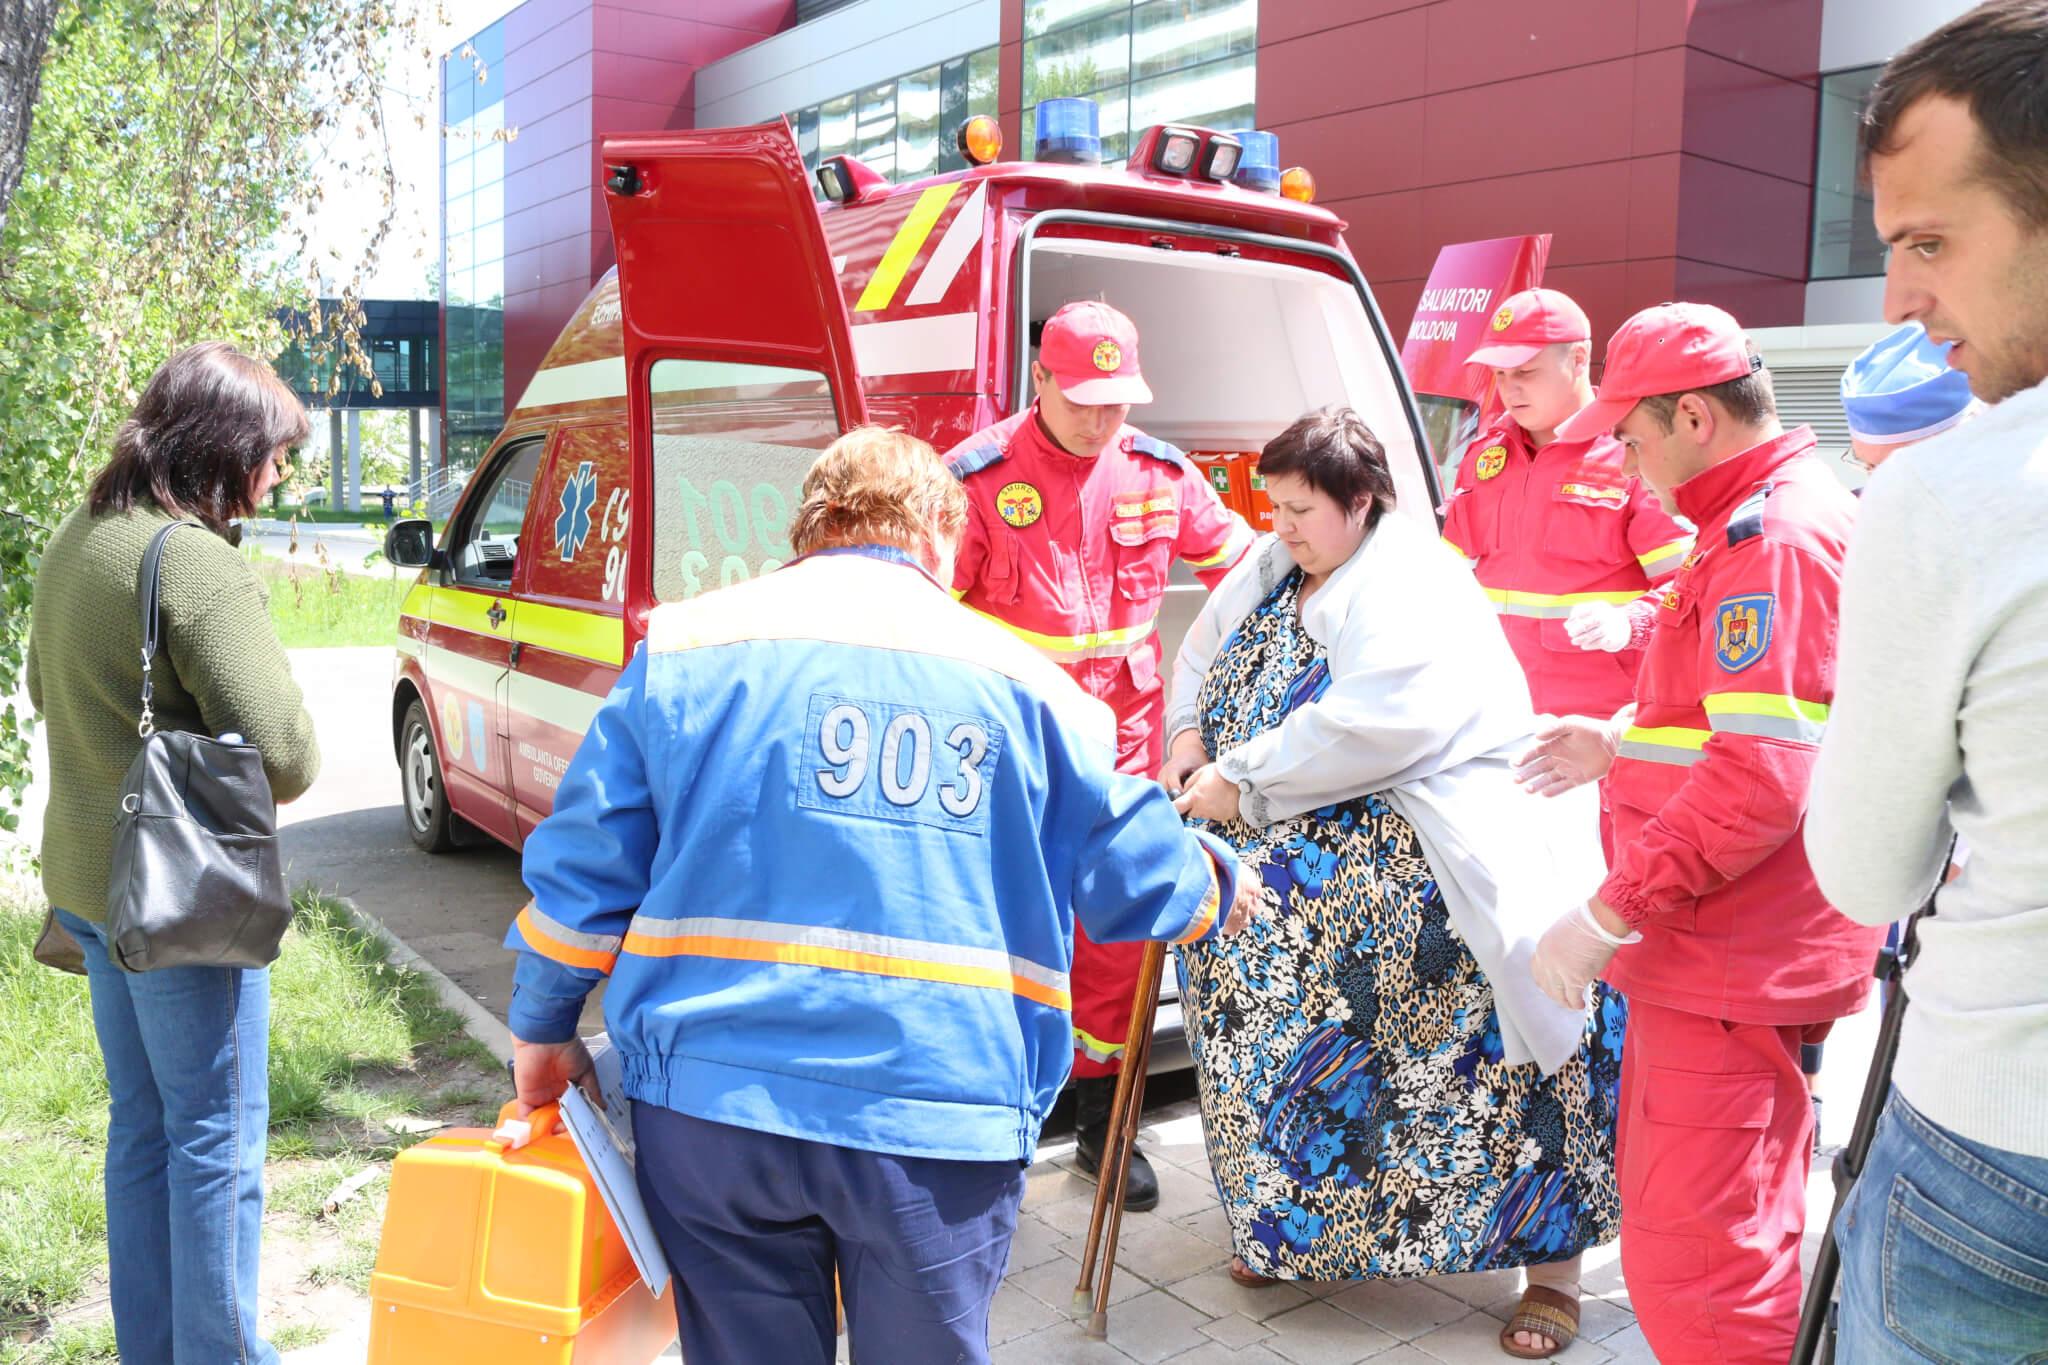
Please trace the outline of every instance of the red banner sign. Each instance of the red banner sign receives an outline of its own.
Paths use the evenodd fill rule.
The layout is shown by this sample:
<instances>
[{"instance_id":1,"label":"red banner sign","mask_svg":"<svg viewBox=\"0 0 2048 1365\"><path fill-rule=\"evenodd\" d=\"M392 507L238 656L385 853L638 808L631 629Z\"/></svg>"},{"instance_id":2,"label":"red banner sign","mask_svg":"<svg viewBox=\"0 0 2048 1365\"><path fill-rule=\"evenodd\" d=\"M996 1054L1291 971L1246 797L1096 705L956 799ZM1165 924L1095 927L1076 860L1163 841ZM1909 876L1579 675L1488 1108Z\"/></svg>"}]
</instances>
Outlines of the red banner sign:
<instances>
[{"instance_id":1,"label":"red banner sign","mask_svg":"<svg viewBox=\"0 0 2048 1365\"><path fill-rule=\"evenodd\" d=\"M1415 392L1466 400L1486 407L1492 380L1485 370L1465 366L1465 357L1480 345L1490 320L1502 299L1540 284L1551 240L1549 233L1452 244L1440 250L1402 347L1402 365Z\"/></svg>"}]
</instances>

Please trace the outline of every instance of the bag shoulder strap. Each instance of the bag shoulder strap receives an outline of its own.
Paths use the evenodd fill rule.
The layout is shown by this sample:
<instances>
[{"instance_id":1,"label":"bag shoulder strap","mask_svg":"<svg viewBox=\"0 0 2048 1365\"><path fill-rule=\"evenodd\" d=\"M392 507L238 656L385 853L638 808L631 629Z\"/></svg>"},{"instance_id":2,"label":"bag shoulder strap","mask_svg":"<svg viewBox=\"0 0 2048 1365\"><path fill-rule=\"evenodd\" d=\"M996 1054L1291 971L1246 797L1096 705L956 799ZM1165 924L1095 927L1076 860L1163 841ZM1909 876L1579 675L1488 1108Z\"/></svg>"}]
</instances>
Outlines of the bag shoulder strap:
<instances>
[{"instance_id":1,"label":"bag shoulder strap","mask_svg":"<svg viewBox=\"0 0 2048 1365\"><path fill-rule=\"evenodd\" d=\"M174 532L185 527L198 527L198 523L180 519L162 528L154 535L142 559L138 574L138 597L140 608L142 641L141 652L142 679L141 690L141 713L137 734L146 739L154 732L152 699L153 695L152 665L160 648L161 632L160 600L161 592L161 564L165 543Z\"/></svg>"}]
</instances>

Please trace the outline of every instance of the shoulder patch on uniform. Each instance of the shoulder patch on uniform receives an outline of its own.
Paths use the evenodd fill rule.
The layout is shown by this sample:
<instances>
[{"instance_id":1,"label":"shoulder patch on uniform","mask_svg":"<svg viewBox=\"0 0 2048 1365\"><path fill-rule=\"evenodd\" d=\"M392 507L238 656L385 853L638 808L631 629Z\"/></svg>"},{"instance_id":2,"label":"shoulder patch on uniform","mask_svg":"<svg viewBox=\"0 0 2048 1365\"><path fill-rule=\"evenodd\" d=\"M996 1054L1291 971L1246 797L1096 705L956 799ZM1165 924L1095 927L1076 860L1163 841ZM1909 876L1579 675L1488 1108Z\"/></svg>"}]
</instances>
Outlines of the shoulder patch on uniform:
<instances>
[{"instance_id":1,"label":"shoulder patch on uniform","mask_svg":"<svg viewBox=\"0 0 2048 1365\"><path fill-rule=\"evenodd\" d=\"M1721 669L1730 673L1740 672L1757 662L1768 649L1771 639L1776 595L1769 593L1753 593L1724 598L1715 609L1715 660Z\"/></svg>"},{"instance_id":2,"label":"shoulder patch on uniform","mask_svg":"<svg viewBox=\"0 0 2048 1365\"><path fill-rule=\"evenodd\" d=\"M1133 452L1141 454L1199 476L1199 472L1185 454L1175 446L1147 435L1139 434L1130 439L1130 448Z\"/></svg>"},{"instance_id":3,"label":"shoulder patch on uniform","mask_svg":"<svg viewBox=\"0 0 2048 1365\"><path fill-rule=\"evenodd\" d=\"M948 461L948 468L958 480L963 480L1007 458L1007 448L999 444L992 442L966 451Z\"/></svg>"},{"instance_id":4,"label":"shoulder patch on uniform","mask_svg":"<svg viewBox=\"0 0 2048 1365\"><path fill-rule=\"evenodd\" d=\"M1731 516L1727 525L1727 541L1731 547L1746 540L1760 536L1763 532L1765 504L1774 486L1767 482L1742 502Z\"/></svg>"}]
</instances>

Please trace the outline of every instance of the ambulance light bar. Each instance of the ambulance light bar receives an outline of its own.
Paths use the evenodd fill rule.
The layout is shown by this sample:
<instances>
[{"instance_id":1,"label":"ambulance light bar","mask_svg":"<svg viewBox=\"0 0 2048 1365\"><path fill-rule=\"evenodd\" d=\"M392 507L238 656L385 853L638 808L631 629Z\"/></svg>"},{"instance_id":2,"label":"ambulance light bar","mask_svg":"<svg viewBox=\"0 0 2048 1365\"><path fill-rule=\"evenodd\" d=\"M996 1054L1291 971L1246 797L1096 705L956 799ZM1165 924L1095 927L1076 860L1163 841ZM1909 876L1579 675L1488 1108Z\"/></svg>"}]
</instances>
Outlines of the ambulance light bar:
<instances>
[{"instance_id":1,"label":"ambulance light bar","mask_svg":"<svg viewBox=\"0 0 2048 1365\"><path fill-rule=\"evenodd\" d=\"M1270 132L1247 129L1233 133L1242 146L1242 154L1232 179L1241 187L1265 193L1277 193L1280 187L1280 170L1277 135Z\"/></svg>"},{"instance_id":2,"label":"ambulance light bar","mask_svg":"<svg viewBox=\"0 0 2048 1365\"><path fill-rule=\"evenodd\" d=\"M1138 135L1126 168L1136 173L1228 183L1235 177L1244 159L1245 145L1236 135L1183 125L1153 125Z\"/></svg>"},{"instance_id":3,"label":"ambulance light bar","mask_svg":"<svg viewBox=\"0 0 2048 1365\"><path fill-rule=\"evenodd\" d=\"M1184 176L1192 169L1200 147L1200 133L1190 129L1173 127L1163 127L1159 129L1152 159L1152 169L1168 175Z\"/></svg>"},{"instance_id":4,"label":"ambulance light bar","mask_svg":"<svg viewBox=\"0 0 2048 1365\"><path fill-rule=\"evenodd\" d=\"M1101 143L1099 133L1099 110L1095 101L1086 98L1064 97L1044 100L1035 107L1036 142L1035 158L1040 161L1066 164L1097 165L1101 160Z\"/></svg>"},{"instance_id":5,"label":"ambulance light bar","mask_svg":"<svg viewBox=\"0 0 2048 1365\"><path fill-rule=\"evenodd\" d=\"M1222 182L1231 180L1239 164L1243 147L1234 137L1223 133L1213 133L1204 145L1199 160L1199 171L1202 178Z\"/></svg>"}]
</instances>

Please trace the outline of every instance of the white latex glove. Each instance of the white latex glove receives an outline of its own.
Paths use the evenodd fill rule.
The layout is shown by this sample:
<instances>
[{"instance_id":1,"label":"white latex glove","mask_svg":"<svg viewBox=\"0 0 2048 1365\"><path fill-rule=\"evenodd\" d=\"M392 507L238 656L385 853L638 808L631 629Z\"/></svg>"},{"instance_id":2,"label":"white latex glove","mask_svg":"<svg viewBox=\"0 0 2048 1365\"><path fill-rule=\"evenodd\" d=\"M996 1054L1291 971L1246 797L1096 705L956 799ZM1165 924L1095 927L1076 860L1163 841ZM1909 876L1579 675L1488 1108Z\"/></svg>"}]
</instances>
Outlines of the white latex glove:
<instances>
[{"instance_id":1,"label":"white latex glove","mask_svg":"<svg viewBox=\"0 0 2048 1365\"><path fill-rule=\"evenodd\" d=\"M1544 931L1531 962L1531 973L1544 993L1568 1009L1585 1009L1590 1003L1592 986L1620 947L1641 941L1640 932L1622 938L1611 934L1597 922L1588 903L1581 903Z\"/></svg>"},{"instance_id":2,"label":"white latex glove","mask_svg":"<svg viewBox=\"0 0 2048 1365\"><path fill-rule=\"evenodd\" d=\"M1631 638L1632 628L1628 615L1622 608L1606 602L1584 602L1572 607L1564 623L1567 635L1573 644L1585 651L1618 652L1626 648Z\"/></svg>"}]
</instances>

